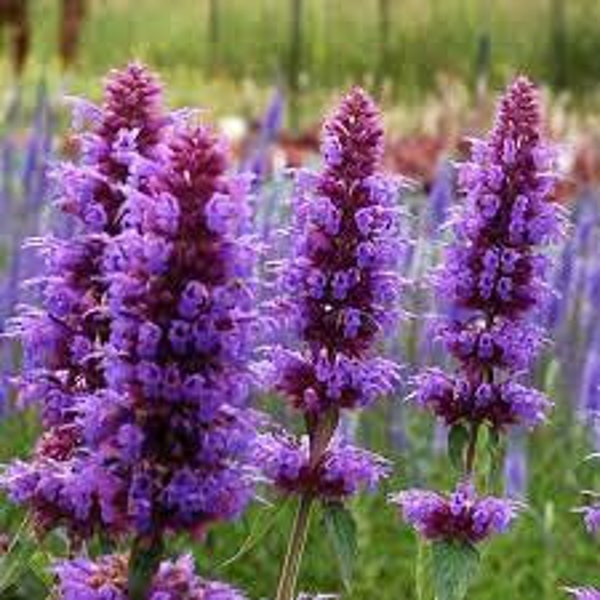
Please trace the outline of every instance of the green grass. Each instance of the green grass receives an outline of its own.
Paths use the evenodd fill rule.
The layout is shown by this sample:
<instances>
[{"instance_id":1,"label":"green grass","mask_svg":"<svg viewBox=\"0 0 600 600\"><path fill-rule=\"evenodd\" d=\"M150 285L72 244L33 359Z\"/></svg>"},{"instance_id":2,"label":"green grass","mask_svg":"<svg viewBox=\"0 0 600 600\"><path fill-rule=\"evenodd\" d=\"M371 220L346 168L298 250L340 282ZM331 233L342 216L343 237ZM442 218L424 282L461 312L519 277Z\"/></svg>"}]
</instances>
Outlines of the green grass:
<instances>
[{"instance_id":1,"label":"green grass","mask_svg":"<svg viewBox=\"0 0 600 600\"><path fill-rule=\"evenodd\" d=\"M360 82L370 87L380 73L389 97L404 103L415 103L437 88L442 73L473 85L480 39L488 29L491 35L491 85L498 88L514 70L526 71L538 79L551 82L559 79L557 45L551 0L428 0L390 0L389 39L382 64L382 37L378 13L379 0L303 0L301 78L305 113L313 115L328 101L328 91ZM179 0L168 5L164 0L106 0L94 2L85 28L78 66L66 84L69 89L98 96L98 79L110 68L137 56L162 72L175 102L212 107L217 112L245 111L255 94L253 89L287 79L290 43L290 0L219 0L217 44L210 45L208 0ZM595 0L563 0L566 7L565 51L566 85L579 100L595 90L600 74L600 4ZM56 50L58 3L53 0L32 0L34 33L30 66L36 72L43 69L54 75L58 72Z\"/></svg>"}]
</instances>

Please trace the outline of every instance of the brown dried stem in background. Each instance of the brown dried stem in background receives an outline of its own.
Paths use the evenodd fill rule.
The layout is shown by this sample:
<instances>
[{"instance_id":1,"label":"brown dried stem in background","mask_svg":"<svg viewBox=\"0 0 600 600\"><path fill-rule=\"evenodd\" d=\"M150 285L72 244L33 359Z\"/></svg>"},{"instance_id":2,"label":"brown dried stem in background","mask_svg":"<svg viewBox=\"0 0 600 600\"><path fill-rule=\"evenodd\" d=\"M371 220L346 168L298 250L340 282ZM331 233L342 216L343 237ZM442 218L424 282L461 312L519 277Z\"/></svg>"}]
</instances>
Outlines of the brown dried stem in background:
<instances>
[{"instance_id":1,"label":"brown dried stem in background","mask_svg":"<svg viewBox=\"0 0 600 600\"><path fill-rule=\"evenodd\" d=\"M59 52L62 65L64 69L68 69L73 66L76 60L84 21L88 11L87 0L61 0L61 10L59 40Z\"/></svg>"},{"instance_id":2,"label":"brown dried stem in background","mask_svg":"<svg viewBox=\"0 0 600 600\"><path fill-rule=\"evenodd\" d=\"M28 0L0 0L0 27L8 31L10 38L10 50L11 64L14 71L17 76L21 75L30 49L31 31L31 26L29 18L29 5Z\"/></svg>"}]
</instances>

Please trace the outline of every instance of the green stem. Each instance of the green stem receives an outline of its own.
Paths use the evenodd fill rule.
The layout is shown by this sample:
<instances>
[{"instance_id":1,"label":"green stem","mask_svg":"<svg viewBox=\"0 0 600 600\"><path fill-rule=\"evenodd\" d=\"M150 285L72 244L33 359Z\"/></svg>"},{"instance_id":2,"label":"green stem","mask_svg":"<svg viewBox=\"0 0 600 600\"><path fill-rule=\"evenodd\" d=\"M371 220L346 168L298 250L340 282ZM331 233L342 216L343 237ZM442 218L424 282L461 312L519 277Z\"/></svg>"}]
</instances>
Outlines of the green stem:
<instances>
[{"instance_id":1,"label":"green stem","mask_svg":"<svg viewBox=\"0 0 600 600\"><path fill-rule=\"evenodd\" d=\"M469 477L473 474L476 456L477 441L478 437L479 426L477 423L473 423L471 427L469 444L467 449L466 464L466 473Z\"/></svg>"},{"instance_id":2,"label":"green stem","mask_svg":"<svg viewBox=\"0 0 600 600\"><path fill-rule=\"evenodd\" d=\"M164 548L163 544L160 538L148 538L138 537L134 541L131 551L128 569L128 590L130 600L145 600L153 578L158 569L163 554Z\"/></svg>"},{"instance_id":3,"label":"green stem","mask_svg":"<svg viewBox=\"0 0 600 600\"><path fill-rule=\"evenodd\" d=\"M294 600L298 576L309 528L311 512L315 498L310 490L301 496L293 527L288 544L288 548L280 575L276 597L276 600ZM317 418L309 415L306 416L306 424L309 435L309 467L313 469L317 468L336 430L339 420L339 410L332 409Z\"/></svg>"},{"instance_id":4,"label":"green stem","mask_svg":"<svg viewBox=\"0 0 600 600\"><path fill-rule=\"evenodd\" d=\"M290 538L286 555L280 577L277 591L276 600L293 600L295 596L295 591L300 567L308 533L314 497L306 494L301 497Z\"/></svg>"}]
</instances>

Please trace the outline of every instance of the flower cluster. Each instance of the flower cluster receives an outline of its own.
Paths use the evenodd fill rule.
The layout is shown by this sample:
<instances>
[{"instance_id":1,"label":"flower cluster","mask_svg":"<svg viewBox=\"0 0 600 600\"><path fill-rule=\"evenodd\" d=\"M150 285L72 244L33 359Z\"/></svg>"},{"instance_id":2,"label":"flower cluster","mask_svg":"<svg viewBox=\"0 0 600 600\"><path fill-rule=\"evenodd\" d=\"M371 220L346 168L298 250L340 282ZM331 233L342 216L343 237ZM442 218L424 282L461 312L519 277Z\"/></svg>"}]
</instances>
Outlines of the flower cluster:
<instances>
[{"instance_id":1,"label":"flower cluster","mask_svg":"<svg viewBox=\"0 0 600 600\"><path fill-rule=\"evenodd\" d=\"M28 307L13 323L13 332L21 338L24 352L24 373L19 383L22 402L33 401L40 403L46 433L41 437L31 461L14 463L3 476L2 484L13 500L31 506L38 529L44 531L65 522L74 533L88 535L97 525L112 521L113 529L118 527L111 515L110 505L116 493L116 483L110 474L102 472L85 443L81 422L83 406L105 387L103 352L108 341L110 317L102 303L107 291L107 283L103 276L104 255L111 239L121 230L126 187L143 190L146 184L134 166L156 160L159 155L169 120L163 111L160 86L156 78L141 65L133 64L122 70L113 72L107 80L103 105L99 106L77 100L75 111L77 126L87 128L75 137L79 150L79 163L60 163L52 171L57 190L57 206L76 222L75 235L68 239L53 237L31 241L42 251L46 264L46 275L37 280L43 288L42 308Z\"/></svg>"},{"instance_id":2,"label":"flower cluster","mask_svg":"<svg viewBox=\"0 0 600 600\"><path fill-rule=\"evenodd\" d=\"M58 579L57 600L128 600L129 596L127 589L127 567L128 561L126 556L110 555L99 558L95 562L85 559L78 559L58 563L55 567L55 573ZM244 600L245 596L230 586L218 582L206 581L195 574L192 557L186 555L173 562L163 562L154 576L147 595L147 600Z\"/></svg>"},{"instance_id":3,"label":"flower cluster","mask_svg":"<svg viewBox=\"0 0 600 600\"><path fill-rule=\"evenodd\" d=\"M57 207L77 221L77 233L73 238L59 239L52 237L37 242L46 260L46 276L39 280L43 286L43 310L30 308L14 322L14 331L22 337L26 370L21 385L22 399L41 402L46 426L72 422L72 408L79 396L102 388L103 383L98 345L106 340L107 318L99 306L106 289L101 270L104 250L108 239L121 230L121 209L125 200L124 185L133 185L133 156L139 162L153 159L159 151L167 119L163 111L161 89L155 77L142 66L133 64L123 70L113 72L107 81L103 106L99 107L80 101L77 105L78 124L88 124L89 128L76 136L80 154L80 164L62 163L55 166L50 175L56 183ZM129 152L124 156L123 140L131 140ZM144 186L137 177L136 186Z\"/></svg>"},{"instance_id":4,"label":"flower cluster","mask_svg":"<svg viewBox=\"0 0 600 600\"><path fill-rule=\"evenodd\" d=\"M175 132L169 141L166 161L156 165L154 173L148 175L148 191L130 195L125 207L134 226L115 238L105 253L104 268L109 285L108 295L111 323L105 370L108 392L91 400L83 418L86 440L104 466L124 487L114 511L125 515L137 532L146 535L168 530L201 531L209 522L238 516L253 494L252 477L247 464L254 433L253 418L247 407L251 378L247 367L254 323L252 282L253 252L250 241L243 234L247 212L247 181L225 175L227 160L221 140L203 126Z\"/></svg>"},{"instance_id":5,"label":"flower cluster","mask_svg":"<svg viewBox=\"0 0 600 600\"><path fill-rule=\"evenodd\" d=\"M502 429L515 424L519 424L526 427L533 427L544 421L546 413L551 405L545 395L538 391L511 380L496 384L483 381L474 381L462 376L450 376L439 369L432 369L416 378L419 385L415 401L418 406L428 409L450 426L463 421L488 424L497 429Z\"/></svg>"},{"instance_id":6,"label":"flower cluster","mask_svg":"<svg viewBox=\"0 0 600 600\"><path fill-rule=\"evenodd\" d=\"M58 565L59 596L69 600L127 598L126 583L139 564L160 551L165 534L182 532L200 535L213 521L237 517L253 495L254 472L251 463L256 417L248 407L251 378L248 366L255 321L253 298L254 245L247 234L249 178L226 175L228 164L224 143L205 126L192 126L186 114L163 114L159 85L143 67L132 65L108 79L103 107L77 102L76 118L91 127L78 137L79 163L59 165L55 174L60 190L58 206L79 221L74 238L44 240L49 274L43 278L43 310L29 310L15 322L14 329L24 340L26 369L21 386L23 397L41 401L45 429L29 462L15 462L3 472L0 482L11 498L32 508L36 525L42 533L63 525L76 542L100 532L114 542L135 538L130 559L110 557L94 563L83 560ZM243 597L223 586L204 583L194 576L190 558L162 565L149 581L148 600L238 599Z\"/></svg>"},{"instance_id":7,"label":"flower cluster","mask_svg":"<svg viewBox=\"0 0 600 600\"><path fill-rule=\"evenodd\" d=\"M377 171L383 150L380 116L370 98L359 89L353 89L324 127L322 145L324 168L319 174L303 171L297 174L294 201L295 222L292 234L293 257L283 266L281 281L283 297L275 306L287 326L297 333L303 346L300 352L277 352L275 362L275 387L304 412L320 413L334 407L352 408L365 406L390 390L397 378L397 369L392 363L371 355L375 339L395 321L398 314L397 303L399 284L396 268L402 247L399 238L399 209L396 204L401 182L385 176Z\"/></svg>"},{"instance_id":8,"label":"flower cluster","mask_svg":"<svg viewBox=\"0 0 600 600\"><path fill-rule=\"evenodd\" d=\"M323 126L321 152L324 166L318 174L304 169L297 172L293 197L294 221L290 232L292 256L280 266L278 283L280 295L271 305L275 321L282 327L287 346L272 347L265 371L265 387L279 391L306 419L308 436L300 441L279 434L263 436L257 455L266 475L284 492L316 497L343 499L363 488L373 488L388 472L383 460L334 437L341 409L361 409L393 390L399 378L398 365L377 355L374 344L398 318L397 304L400 283L397 268L402 250L398 196L402 182L384 175L378 171L383 152L383 130L377 108L365 92L355 87L343 100L339 108ZM290 331L295 336L296 346L289 344Z\"/></svg>"},{"instance_id":9,"label":"flower cluster","mask_svg":"<svg viewBox=\"0 0 600 600\"><path fill-rule=\"evenodd\" d=\"M528 368L544 339L542 330L531 322L533 311L540 308L549 293L545 280L549 262L542 249L561 236L564 218L553 198L555 182L553 151L542 141L540 108L535 88L526 78L518 77L500 100L496 123L487 141L473 140L471 160L459 166L459 184L465 197L464 205L454 219L455 240L447 250L444 264L435 280L440 298L451 314L437 328L447 350L459 363L458 370L450 375L432 367L416 377L416 393L411 396L414 404L431 412L449 427L462 427L468 438L459 453L464 480L448 499L436 493L417 490L403 492L395 498L402 508L403 518L428 539L456 539L473 543L505 530L516 515L516 506L513 501L494 498L477 499L473 486L479 429L486 426L496 434L512 427L531 428L543 422L552 404L542 393L518 382L518 375Z\"/></svg>"},{"instance_id":10,"label":"flower cluster","mask_svg":"<svg viewBox=\"0 0 600 600\"><path fill-rule=\"evenodd\" d=\"M459 540L470 543L476 543L491 535L505 532L518 513L519 506L515 501L491 497L477 497L474 486L468 481L459 484L454 492L447 497L431 491L421 490L412 490L401 492L391 498L400 507L404 520L411 525L426 539L432 541L446 541Z\"/></svg>"},{"instance_id":11,"label":"flower cluster","mask_svg":"<svg viewBox=\"0 0 600 600\"><path fill-rule=\"evenodd\" d=\"M529 321L532 310L540 307L549 294L545 279L549 261L540 249L560 237L563 226L562 215L552 196L557 177L553 171L553 151L542 141L540 111L535 88L525 78L517 78L501 100L496 125L487 141L473 141L472 159L459 168L459 181L465 197L465 208L455 222L456 241L447 251L445 264L437 278L439 295L451 304L457 317L440 326L440 335L448 350L461 364L461 374L453 380L447 377L443 383L438 371L427 372L419 377L418 404L431 410L449 425L458 421L485 423L499 429L517 425L530 427L543 421L551 403L538 392L513 383L515 374L528 367L543 341L543 332Z\"/></svg>"},{"instance_id":12,"label":"flower cluster","mask_svg":"<svg viewBox=\"0 0 600 600\"><path fill-rule=\"evenodd\" d=\"M353 446L335 437L315 465L311 465L309 442L308 436L304 436L300 441L284 434L269 434L262 435L257 445L256 462L261 465L265 474L279 488L289 493L308 494L329 500L342 500L353 495L361 488L373 490L382 478L386 477L389 471L389 465L384 459L370 452Z\"/></svg>"}]
</instances>

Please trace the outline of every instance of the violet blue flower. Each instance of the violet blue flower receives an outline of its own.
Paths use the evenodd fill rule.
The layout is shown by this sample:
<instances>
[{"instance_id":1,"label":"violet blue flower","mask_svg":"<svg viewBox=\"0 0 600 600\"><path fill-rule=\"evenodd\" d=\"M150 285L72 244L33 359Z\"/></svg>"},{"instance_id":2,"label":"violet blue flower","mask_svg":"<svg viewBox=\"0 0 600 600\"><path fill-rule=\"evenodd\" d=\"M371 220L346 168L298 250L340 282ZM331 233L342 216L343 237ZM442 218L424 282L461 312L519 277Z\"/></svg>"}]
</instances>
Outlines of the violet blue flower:
<instances>
[{"instance_id":1,"label":"violet blue flower","mask_svg":"<svg viewBox=\"0 0 600 600\"><path fill-rule=\"evenodd\" d=\"M355 494L360 489L374 490L380 481L389 475L389 463L377 455L349 444L338 437L334 438L327 449L320 458L316 465L310 465L309 439L306 435L299 440L290 436L269 433L261 436L257 444L256 457L257 464L261 465L264 473L281 490L287 493L304 494L311 494L327 500L342 500Z\"/></svg>"},{"instance_id":2,"label":"violet blue flower","mask_svg":"<svg viewBox=\"0 0 600 600\"><path fill-rule=\"evenodd\" d=\"M341 105L325 124L322 137L323 170L318 174L302 171L297 173L294 200L295 219L292 231L292 258L282 266L281 279L282 297L274 303L275 316L285 328L296 332L301 347L296 351L275 349L270 384L288 397L295 407L307 413L319 414L329 409L364 407L392 389L398 378L398 369L393 363L377 356L374 343L397 321L399 282L396 268L400 255L398 195L402 183L378 171L383 151L383 132L378 111L372 101L362 90L355 88L344 99Z\"/></svg>"},{"instance_id":3,"label":"violet blue flower","mask_svg":"<svg viewBox=\"0 0 600 600\"><path fill-rule=\"evenodd\" d=\"M254 252L251 239L243 233L248 212L246 198L235 177L226 176L227 160L222 141L207 128L178 129L170 138L163 163L147 181L146 200L134 195L128 207L139 216L138 226L125 231L110 242L104 263L111 320L105 363L108 391L89 399L82 417L86 441L108 473L120 480L123 489L114 508L140 536L182 531L201 532L214 521L238 517L253 495L253 475L250 464L255 418L247 407L251 382L249 361L255 321L252 277Z\"/></svg>"},{"instance_id":4,"label":"violet blue flower","mask_svg":"<svg viewBox=\"0 0 600 600\"><path fill-rule=\"evenodd\" d=\"M435 492L418 489L403 491L392 497L391 501L400 507L403 519L412 526L426 539L432 541L451 541L458 540L470 543L477 543L496 534L504 533L509 527L520 509L521 505L512 500L489 497L477 497L473 483L466 481L459 484L453 493L447 496Z\"/></svg>"},{"instance_id":5,"label":"violet blue flower","mask_svg":"<svg viewBox=\"0 0 600 600\"><path fill-rule=\"evenodd\" d=\"M127 556L107 555L93 561L81 558L57 563L54 568L57 579L56 600L129 600L127 589ZM245 600L245 595L230 586L219 582L207 581L195 574L194 564L191 556L185 555L173 562L163 562L154 576L147 595L147 600Z\"/></svg>"},{"instance_id":6,"label":"violet blue flower","mask_svg":"<svg viewBox=\"0 0 600 600\"><path fill-rule=\"evenodd\" d=\"M539 392L528 389L515 381L517 374L529 366L543 340L543 332L530 322L533 311L541 308L548 295L547 275L549 260L542 252L543 247L559 239L562 233L564 217L552 196L556 180L553 150L541 139L541 121L539 103L534 85L521 76L515 80L500 101L495 127L486 140L473 142L471 159L459 167L459 183L465 198L465 205L454 221L456 240L447 251L444 264L436 279L440 298L451 303L454 315L461 315L440 326L440 335L450 353L460 362L460 376L447 377L435 370L426 372L416 380L420 390L416 397L417 404L431 410L449 424L457 422L485 423L494 428L521 425L531 427L543 421L551 403Z\"/></svg>"}]
</instances>

